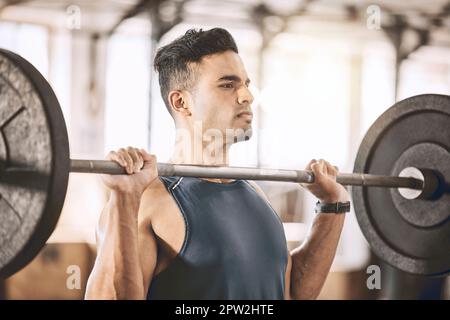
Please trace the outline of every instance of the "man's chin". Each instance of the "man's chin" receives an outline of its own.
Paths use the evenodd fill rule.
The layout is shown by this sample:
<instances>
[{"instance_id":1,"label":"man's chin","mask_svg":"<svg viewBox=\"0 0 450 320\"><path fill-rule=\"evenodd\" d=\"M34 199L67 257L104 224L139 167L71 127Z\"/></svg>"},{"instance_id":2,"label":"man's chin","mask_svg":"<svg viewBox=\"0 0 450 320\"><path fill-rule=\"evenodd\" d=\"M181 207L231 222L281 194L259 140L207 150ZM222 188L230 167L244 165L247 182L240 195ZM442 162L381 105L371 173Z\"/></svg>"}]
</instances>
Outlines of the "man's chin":
<instances>
[{"instance_id":1,"label":"man's chin","mask_svg":"<svg viewBox=\"0 0 450 320\"><path fill-rule=\"evenodd\" d=\"M233 136L233 143L236 143L250 140L253 134L253 130L251 124L250 124L242 128L237 128L235 129L235 133Z\"/></svg>"}]
</instances>

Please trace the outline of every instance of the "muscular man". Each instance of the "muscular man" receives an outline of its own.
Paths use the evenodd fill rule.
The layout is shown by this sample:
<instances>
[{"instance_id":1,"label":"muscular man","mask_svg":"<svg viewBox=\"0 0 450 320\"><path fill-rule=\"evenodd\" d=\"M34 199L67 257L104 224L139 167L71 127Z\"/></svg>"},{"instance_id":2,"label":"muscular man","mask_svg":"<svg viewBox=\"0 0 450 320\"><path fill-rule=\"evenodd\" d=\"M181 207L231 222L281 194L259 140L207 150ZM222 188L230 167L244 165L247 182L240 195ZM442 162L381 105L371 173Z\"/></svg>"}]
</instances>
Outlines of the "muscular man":
<instances>
[{"instance_id":1,"label":"muscular man","mask_svg":"<svg viewBox=\"0 0 450 320\"><path fill-rule=\"evenodd\" d=\"M118 176L105 175L102 180L111 191L110 197L101 214L97 231L97 258L88 282L86 299L313 299L317 297L329 272L344 221L344 214L317 214L306 240L296 250L288 251L282 223L257 184L242 180L206 179L183 177L158 177L155 157L144 150L130 147L107 154L107 158L117 162L127 170L128 175ZM251 136L252 113L251 108L253 97L249 90L249 79L232 36L224 29L216 28L206 31L189 30L186 34L160 49L155 58L155 67L158 72L162 96L179 132L186 133L177 137L171 162L179 164L228 165L229 146L239 140L237 132L245 132L245 139ZM348 202L349 196L344 187L336 183L337 169L324 160L312 160L307 167L315 173L315 183L303 185L323 203ZM216 139L202 139L200 144L193 143L200 136L207 135L212 132ZM217 139L217 132L223 135L232 139Z\"/></svg>"}]
</instances>

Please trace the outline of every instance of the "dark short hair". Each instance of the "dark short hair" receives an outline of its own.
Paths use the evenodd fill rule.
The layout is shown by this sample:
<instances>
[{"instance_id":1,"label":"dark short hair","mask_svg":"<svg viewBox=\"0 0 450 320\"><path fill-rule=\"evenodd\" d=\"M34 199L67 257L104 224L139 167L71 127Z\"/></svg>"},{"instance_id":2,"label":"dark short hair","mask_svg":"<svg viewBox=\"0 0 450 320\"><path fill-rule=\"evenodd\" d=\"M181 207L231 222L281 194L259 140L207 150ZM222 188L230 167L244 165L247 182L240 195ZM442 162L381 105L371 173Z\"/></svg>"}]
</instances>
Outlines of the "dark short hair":
<instances>
[{"instance_id":1,"label":"dark short hair","mask_svg":"<svg viewBox=\"0 0 450 320\"><path fill-rule=\"evenodd\" d=\"M239 53L236 44L232 36L227 30L220 28L214 28L207 31L190 29L182 36L162 47L157 52L154 61L155 70L159 73L159 82L162 97L167 108L171 114L171 110L168 98L168 93L172 90L187 90L191 89L195 83L195 73L192 67L192 63L199 63L203 57L213 54L220 53L230 50Z\"/></svg>"}]
</instances>

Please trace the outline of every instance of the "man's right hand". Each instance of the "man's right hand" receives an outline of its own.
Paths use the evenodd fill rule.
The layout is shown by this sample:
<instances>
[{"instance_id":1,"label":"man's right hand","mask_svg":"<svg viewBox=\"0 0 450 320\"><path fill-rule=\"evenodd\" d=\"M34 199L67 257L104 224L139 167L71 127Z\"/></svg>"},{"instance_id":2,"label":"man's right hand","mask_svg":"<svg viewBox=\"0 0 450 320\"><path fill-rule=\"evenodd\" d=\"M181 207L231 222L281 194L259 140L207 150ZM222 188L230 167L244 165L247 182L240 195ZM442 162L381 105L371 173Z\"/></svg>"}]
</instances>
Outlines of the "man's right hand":
<instances>
[{"instance_id":1,"label":"man's right hand","mask_svg":"<svg viewBox=\"0 0 450 320\"><path fill-rule=\"evenodd\" d=\"M102 175L102 181L111 190L123 193L141 196L144 191L147 187L158 175L156 163L157 163L155 155L151 155L144 150L131 147L125 148L127 149L122 148L117 151L110 151L105 159L114 161L126 169L127 174L121 175Z\"/></svg>"}]
</instances>

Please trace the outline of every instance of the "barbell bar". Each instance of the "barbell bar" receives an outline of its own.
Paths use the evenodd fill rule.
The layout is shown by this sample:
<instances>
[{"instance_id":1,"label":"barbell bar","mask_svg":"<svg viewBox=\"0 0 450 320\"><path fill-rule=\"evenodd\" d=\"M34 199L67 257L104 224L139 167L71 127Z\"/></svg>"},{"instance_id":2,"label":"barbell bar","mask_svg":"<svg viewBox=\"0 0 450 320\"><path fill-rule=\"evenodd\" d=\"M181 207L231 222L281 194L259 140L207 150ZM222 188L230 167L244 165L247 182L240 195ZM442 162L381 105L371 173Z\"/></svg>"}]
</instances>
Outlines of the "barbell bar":
<instances>
[{"instance_id":1,"label":"barbell bar","mask_svg":"<svg viewBox=\"0 0 450 320\"><path fill-rule=\"evenodd\" d=\"M190 165L186 165L166 163L157 163L157 168L159 176L176 176L206 178L241 179L254 180L279 181L305 183L314 183L314 175L311 171L303 170L272 169L244 167L216 166ZM343 185L348 185L372 187L401 188L407 188L417 190L422 190L424 185L424 180L412 177L399 177L369 174L347 173L340 173L337 177L337 182ZM102 174L126 174L126 170L115 162L106 160L93 160L71 159L70 172Z\"/></svg>"}]
</instances>

